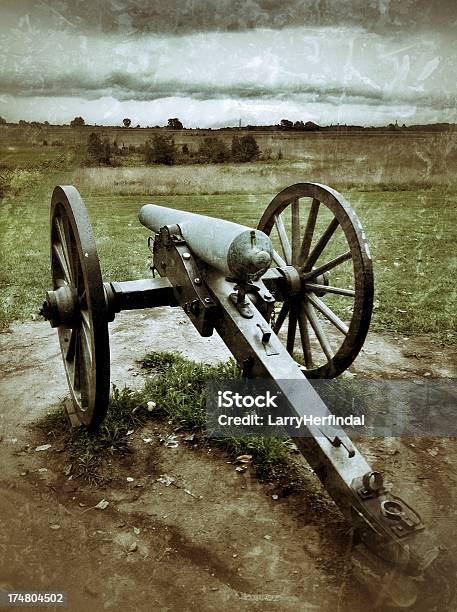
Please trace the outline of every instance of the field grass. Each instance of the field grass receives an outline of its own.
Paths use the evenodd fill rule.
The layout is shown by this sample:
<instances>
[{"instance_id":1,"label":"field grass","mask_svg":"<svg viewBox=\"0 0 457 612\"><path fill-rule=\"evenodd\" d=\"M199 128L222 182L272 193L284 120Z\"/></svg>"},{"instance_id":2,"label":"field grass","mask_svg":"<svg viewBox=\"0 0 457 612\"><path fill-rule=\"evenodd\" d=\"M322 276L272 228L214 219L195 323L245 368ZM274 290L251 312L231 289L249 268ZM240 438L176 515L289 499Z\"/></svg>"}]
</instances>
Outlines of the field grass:
<instances>
[{"instance_id":1,"label":"field grass","mask_svg":"<svg viewBox=\"0 0 457 612\"><path fill-rule=\"evenodd\" d=\"M455 250L457 211L457 192L456 169L450 162L455 153L448 143L447 153L442 151L419 172L415 155L408 167L399 167L394 156L388 161L392 146L388 143L379 153L380 164L377 170L372 141L356 156L352 148L343 149L337 142L333 154L327 153L327 158L311 158L307 161L287 161L232 165L119 168L82 168L68 150L64 162L37 163L35 158L27 163L27 151L23 152L22 167L33 174L31 180L24 174L16 191L8 194L1 202L0 213L1 239L0 244L1 268L0 325L5 329L13 320L30 318L37 310L50 283L49 256L49 199L55 184L75 183L85 200L94 228L105 280L126 280L148 276L147 232L137 221L138 208L144 203L152 202L241 222L247 225L256 225L267 204L279 190L295 182L310 180L326 183L340 190L354 207L364 226L371 246L375 269L376 295L373 328L379 331L388 330L407 335L425 334L438 341L449 343L457 342L457 290L454 280L457 270L457 257Z\"/></svg>"}]
</instances>

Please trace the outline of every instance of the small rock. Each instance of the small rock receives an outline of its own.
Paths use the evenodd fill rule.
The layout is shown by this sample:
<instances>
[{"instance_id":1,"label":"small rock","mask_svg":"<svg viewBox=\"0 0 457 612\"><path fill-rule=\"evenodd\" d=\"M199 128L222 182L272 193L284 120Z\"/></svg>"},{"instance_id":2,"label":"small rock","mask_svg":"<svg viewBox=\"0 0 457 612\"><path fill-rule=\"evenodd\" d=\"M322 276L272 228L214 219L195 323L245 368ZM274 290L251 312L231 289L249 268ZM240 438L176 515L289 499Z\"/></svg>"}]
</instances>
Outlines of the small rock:
<instances>
[{"instance_id":1,"label":"small rock","mask_svg":"<svg viewBox=\"0 0 457 612\"><path fill-rule=\"evenodd\" d=\"M58 524L51 524L50 527L50 529L54 530L58 530L62 527Z\"/></svg>"},{"instance_id":2,"label":"small rock","mask_svg":"<svg viewBox=\"0 0 457 612\"><path fill-rule=\"evenodd\" d=\"M35 449L36 452L39 452L48 450L53 445L49 444L46 444L38 446Z\"/></svg>"},{"instance_id":3,"label":"small rock","mask_svg":"<svg viewBox=\"0 0 457 612\"><path fill-rule=\"evenodd\" d=\"M272 497L273 500L278 500L279 498L280 497L276 494L273 494Z\"/></svg>"},{"instance_id":4,"label":"small rock","mask_svg":"<svg viewBox=\"0 0 457 612\"><path fill-rule=\"evenodd\" d=\"M270 535L266 535L265 534L264 539L270 541L272 538L272 536Z\"/></svg>"},{"instance_id":5,"label":"small rock","mask_svg":"<svg viewBox=\"0 0 457 612\"><path fill-rule=\"evenodd\" d=\"M138 545L136 541L129 546L128 552L133 552L137 551L138 547Z\"/></svg>"},{"instance_id":6,"label":"small rock","mask_svg":"<svg viewBox=\"0 0 457 612\"><path fill-rule=\"evenodd\" d=\"M126 480L128 482L134 482L135 479L132 477L127 477Z\"/></svg>"},{"instance_id":7,"label":"small rock","mask_svg":"<svg viewBox=\"0 0 457 612\"><path fill-rule=\"evenodd\" d=\"M157 480L157 482L160 482L164 484L168 487L169 486L175 482L176 478L170 475L166 474L162 474Z\"/></svg>"},{"instance_id":8,"label":"small rock","mask_svg":"<svg viewBox=\"0 0 457 612\"><path fill-rule=\"evenodd\" d=\"M143 442L147 444L151 442L152 442L153 438L148 437L144 437L143 439L142 437Z\"/></svg>"},{"instance_id":9,"label":"small rock","mask_svg":"<svg viewBox=\"0 0 457 612\"><path fill-rule=\"evenodd\" d=\"M133 527L133 531L135 535L139 535L141 530L139 529L141 528Z\"/></svg>"},{"instance_id":10,"label":"small rock","mask_svg":"<svg viewBox=\"0 0 457 612\"><path fill-rule=\"evenodd\" d=\"M155 409L156 405L157 404L153 401L148 401L147 404L147 409L150 413L151 412Z\"/></svg>"},{"instance_id":11,"label":"small rock","mask_svg":"<svg viewBox=\"0 0 457 612\"><path fill-rule=\"evenodd\" d=\"M109 501L103 499L98 503L93 507L98 509L105 510L109 505Z\"/></svg>"},{"instance_id":12,"label":"small rock","mask_svg":"<svg viewBox=\"0 0 457 612\"><path fill-rule=\"evenodd\" d=\"M236 458L236 462L245 464L250 463L252 459L252 455L244 454L246 455L241 455Z\"/></svg>"},{"instance_id":13,"label":"small rock","mask_svg":"<svg viewBox=\"0 0 457 612\"><path fill-rule=\"evenodd\" d=\"M177 439L175 435L169 435L165 436L160 436L160 442L167 448L177 448L179 444Z\"/></svg>"}]
</instances>

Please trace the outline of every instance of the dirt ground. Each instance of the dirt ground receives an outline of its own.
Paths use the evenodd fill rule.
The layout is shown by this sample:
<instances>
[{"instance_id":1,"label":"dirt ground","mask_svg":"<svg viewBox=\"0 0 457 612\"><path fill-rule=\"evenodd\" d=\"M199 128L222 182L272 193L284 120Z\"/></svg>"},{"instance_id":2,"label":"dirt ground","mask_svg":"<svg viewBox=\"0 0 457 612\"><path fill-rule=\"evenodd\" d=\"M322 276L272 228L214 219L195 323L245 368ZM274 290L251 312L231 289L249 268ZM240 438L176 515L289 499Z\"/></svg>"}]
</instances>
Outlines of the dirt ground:
<instances>
[{"instance_id":1,"label":"dirt ground","mask_svg":"<svg viewBox=\"0 0 457 612\"><path fill-rule=\"evenodd\" d=\"M43 452L35 449L49 442L29 426L67 393L56 334L45 322L18 323L0 337L0 490L0 559L0 591L65 591L68 610L244 610L356 612L373 606L364 590L350 583L348 528L313 474L309 473L310 492L274 497L273 485L258 483L249 470L241 475L220 451L179 437L178 448L166 448L158 442L163 424L149 425L130 434L131 455L110 461L114 480L109 488L93 488L69 477L64 449L52 446ZM364 440L359 446L369 461L395 483L395 491L415 506L432 530L437 542L455 548L457 489L457 447L454 439L387 439ZM135 360L152 350L178 350L194 360L214 362L228 358L228 352L218 338L202 339L180 311L163 308L120 314L111 326L112 382L121 387L142 385L142 375ZM454 350L429 344L426 340L371 334L352 371L357 375L457 377L457 363ZM93 507L102 500L110 502L104 510Z\"/></svg>"}]
</instances>

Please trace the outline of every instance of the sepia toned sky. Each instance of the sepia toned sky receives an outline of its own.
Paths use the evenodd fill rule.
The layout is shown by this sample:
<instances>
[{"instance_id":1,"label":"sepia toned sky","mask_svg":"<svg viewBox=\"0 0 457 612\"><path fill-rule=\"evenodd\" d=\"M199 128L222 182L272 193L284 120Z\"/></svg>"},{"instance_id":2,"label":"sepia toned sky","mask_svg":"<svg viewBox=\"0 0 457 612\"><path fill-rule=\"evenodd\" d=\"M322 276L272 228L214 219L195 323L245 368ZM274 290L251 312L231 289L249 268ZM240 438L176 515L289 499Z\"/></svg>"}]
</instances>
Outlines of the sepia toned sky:
<instances>
[{"instance_id":1,"label":"sepia toned sky","mask_svg":"<svg viewBox=\"0 0 457 612\"><path fill-rule=\"evenodd\" d=\"M216 127L225 125L277 123L283 118L321 123L349 123L379 125L397 121L402 124L456 121L457 34L457 3L450 0L178 0L0 0L0 115L13 122L21 119L68 123L75 115L82 115L88 123L120 124L125 116L141 126L166 124L168 117L178 116L187 127Z\"/></svg>"}]
</instances>

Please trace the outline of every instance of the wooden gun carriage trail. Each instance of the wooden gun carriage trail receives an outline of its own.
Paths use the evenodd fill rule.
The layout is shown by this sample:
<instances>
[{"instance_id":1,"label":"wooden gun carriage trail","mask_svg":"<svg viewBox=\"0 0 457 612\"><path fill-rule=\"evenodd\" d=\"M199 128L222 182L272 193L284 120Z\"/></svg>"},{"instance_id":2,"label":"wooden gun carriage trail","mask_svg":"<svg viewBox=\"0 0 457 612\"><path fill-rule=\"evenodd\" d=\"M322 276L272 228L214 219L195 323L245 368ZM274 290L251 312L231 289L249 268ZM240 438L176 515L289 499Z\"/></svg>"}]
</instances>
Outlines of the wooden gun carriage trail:
<instances>
[{"instance_id":1,"label":"wooden gun carriage trail","mask_svg":"<svg viewBox=\"0 0 457 612\"><path fill-rule=\"evenodd\" d=\"M53 289L48 292L41 312L57 330L75 415L83 426L96 430L108 412L110 386L110 358L108 325L119 311L180 305L202 336L211 336L216 330L238 362L245 377L269 379L278 390L288 394L291 380L296 381L301 392L288 395L290 416L303 416L311 406L314 413L331 414L308 380L312 378L333 378L349 368L363 345L369 326L373 303L373 276L371 255L361 223L344 197L329 187L314 183L299 183L282 190L267 207L255 229L232 222L146 203L139 212L140 222L154 234L147 240L158 278L104 283L89 218L81 197L74 186L56 186L51 200L51 264ZM352 522L357 539L354 554L354 571L372 591L371 603L384 606L413 607L440 563L441 553L416 511L385 487L381 473L373 470L342 428L309 425L307 436L294 441L344 515Z\"/></svg>"}]
</instances>

